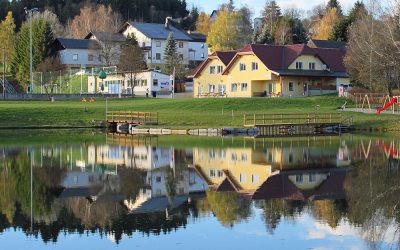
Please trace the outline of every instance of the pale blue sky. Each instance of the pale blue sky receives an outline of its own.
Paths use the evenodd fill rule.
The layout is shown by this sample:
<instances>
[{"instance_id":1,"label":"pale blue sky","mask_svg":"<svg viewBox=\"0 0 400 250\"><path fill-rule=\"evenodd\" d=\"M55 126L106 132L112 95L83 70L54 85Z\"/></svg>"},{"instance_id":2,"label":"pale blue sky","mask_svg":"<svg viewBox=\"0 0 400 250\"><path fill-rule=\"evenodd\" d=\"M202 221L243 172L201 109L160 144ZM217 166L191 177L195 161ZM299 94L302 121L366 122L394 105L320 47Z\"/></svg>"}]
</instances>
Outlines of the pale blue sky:
<instances>
[{"instance_id":1,"label":"pale blue sky","mask_svg":"<svg viewBox=\"0 0 400 250\"><path fill-rule=\"evenodd\" d=\"M302 9L306 11L312 9L315 5L327 2L329 0L276 0L279 5L283 8L292 7L294 6L298 8ZM196 6L200 7L200 9L209 13L214 9L217 9L220 4L228 2L228 0L187 0L187 2L190 7L194 4ZM235 0L236 6L240 6L244 4L248 4L248 5L253 12L254 16L259 16L260 12L262 9L266 1L264 0ZM346 11L352 7L356 0L340 0L343 9Z\"/></svg>"}]
</instances>

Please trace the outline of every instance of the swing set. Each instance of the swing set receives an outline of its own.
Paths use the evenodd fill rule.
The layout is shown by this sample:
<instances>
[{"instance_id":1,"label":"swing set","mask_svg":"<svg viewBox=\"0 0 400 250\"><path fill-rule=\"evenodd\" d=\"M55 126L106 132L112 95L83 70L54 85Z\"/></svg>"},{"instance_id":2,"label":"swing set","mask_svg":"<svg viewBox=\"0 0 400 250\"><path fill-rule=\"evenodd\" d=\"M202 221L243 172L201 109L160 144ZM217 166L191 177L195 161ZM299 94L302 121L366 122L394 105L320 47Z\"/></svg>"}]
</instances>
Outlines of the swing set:
<instances>
[{"instance_id":1,"label":"swing set","mask_svg":"<svg viewBox=\"0 0 400 250\"><path fill-rule=\"evenodd\" d=\"M375 111L378 114L382 113L381 112L390 108L393 114L400 113L400 96L392 96L380 93L366 93L368 94L362 93L364 94L354 94L357 109L358 108L363 113L366 109L367 110L371 113Z\"/></svg>"}]
</instances>

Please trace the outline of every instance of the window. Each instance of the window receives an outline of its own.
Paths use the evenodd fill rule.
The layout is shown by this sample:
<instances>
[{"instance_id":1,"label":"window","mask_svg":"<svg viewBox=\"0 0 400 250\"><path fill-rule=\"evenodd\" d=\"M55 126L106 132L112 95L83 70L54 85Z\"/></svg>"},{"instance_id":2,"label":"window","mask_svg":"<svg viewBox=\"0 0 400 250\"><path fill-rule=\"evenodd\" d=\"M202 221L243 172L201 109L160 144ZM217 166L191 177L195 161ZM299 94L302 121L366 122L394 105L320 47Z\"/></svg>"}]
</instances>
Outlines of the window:
<instances>
[{"instance_id":1,"label":"window","mask_svg":"<svg viewBox=\"0 0 400 250\"><path fill-rule=\"evenodd\" d=\"M161 41L156 41L156 47L161 47Z\"/></svg>"},{"instance_id":2,"label":"window","mask_svg":"<svg viewBox=\"0 0 400 250\"><path fill-rule=\"evenodd\" d=\"M72 57L73 62L74 61L78 61L78 54L73 54Z\"/></svg>"},{"instance_id":3,"label":"window","mask_svg":"<svg viewBox=\"0 0 400 250\"><path fill-rule=\"evenodd\" d=\"M296 182L298 183L302 183L303 181L303 175L299 174L300 175L296 175Z\"/></svg>"},{"instance_id":4,"label":"window","mask_svg":"<svg viewBox=\"0 0 400 250\"><path fill-rule=\"evenodd\" d=\"M258 175L252 174L251 179L252 183L258 183L259 182L259 178Z\"/></svg>"},{"instance_id":5,"label":"window","mask_svg":"<svg viewBox=\"0 0 400 250\"><path fill-rule=\"evenodd\" d=\"M160 53L156 53L156 60L161 60L161 54Z\"/></svg>"},{"instance_id":6,"label":"window","mask_svg":"<svg viewBox=\"0 0 400 250\"><path fill-rule=\"evenodd\" d=\"M183 48L183 42L179 42L178 45L179 48Z\"/></svg>"},{"instance_id":7,"label":"window","mask_svg":"<svg viewBox=\"0 0 400 250\"><path fill-rule=\"evenodd\" d=\"M248 87L247 83L241 83L241 91L247 91L247 85Z\"/></svg>"},{"instance_id":8,"label":"window","mask_svg":"<svg viewBox=\"0 0 400 250\"><path fill-rule=\"evenodd\" d=\"M217 73L220 74L223 72L223 66L217 66Z\"/></svg>"},{"instance_id":9,"label":"window","mask_svg":"<svg viewBox=\"0 0 400 250\"><path fill-rule=\"evenodd\" d=\"M143 80L141 80L141 86L147 86L147 79Z\"/></svg>"},{"instance_id":10,"label":"window","mask_svg":"<svg viewBox=\"0 0 400 250\"><path fill-rule=\"evenodd\" d=\"M241 154L241 161L243 162L247 162L247 154Z\"/></svg>"},{"instance_id":11,"label":"window","mask_svg":"<svg viewBox=\"0 0 400 250\"><path fill-rule=\"evenodd\" d=\"M252 62L252 71L258 70L258 63L256 62Z\"/></svg>"},{"instance_id":12,"label":"window","mask_svg":"<svg viewBox=\"0 0 400 250\"><path fill-rule=\"evenodd\" d=\"M237 92L237 84L236 83L232 83L231 86L231 92Z\"/></svg>"},{"instance_id":13,"label":"window","mask_svg":"<svg viewBox=\"0 0 400 250\"><path fill-rule=\"evenodd\" d=\"M294 86L293 82L289 82L289 91L294 91Z\"/></svg>"},{"instance_id":14,"label":"window","mask_svg":"<svg viewBox=\"0 0 400 250\"><path fill-rule=\"evenodd\" d=\"M315 70L315 62L310 62L309 65L309 70Z\"/></svg>"},{"instance_id":15,"label":"window","mask_svg":"<svg viewBox=\"0 0 400 250\"><path fill-rule=\"evenodd\" d=\"M215 87L215 85L211 84L209 84L209 93L214 93Z\"/></svg>"},{"instance_id":16,"label":"window","mask_svg":"<svg viewBox=\"0 0 400 250\"><path fill-rule=\"evenodd\" d=\"M201 48L205 48L203 47L205 46L203 42L201 45Z\"/></svg>"},{"instance_id":17,"label":"window","mask_svg":"<svg viewBox=\"0 0 400 250\"><path fill-rule=\"evenodd\" d=\"M314 173L310 173L309 176L309 182L316 182L316 174Z\"/></svg>"},{"instance_id":18,"label":"window","mask_svg":"<svg viewBox=\"0 0 400 250\"><path fill-rule=\"evenodd\" d=\"M204 58L204 53L201 53L201 58Z\"/></svg>"},{"instance_id":19,"label":"window","mask_svg":"<svg viewBox=\"0 0 400 250\"><path fill-rule=\"evenodd\" d=\"M215 177L215 170L214 169L210 169L209 171L210 175L210 177Z\"/></svg>"},{"instance_id":20,"label":"window","mask_svg":"<svg viewBox=\"0 0 400 250\"><path fill-rule=\"evenodd\" d=\"M240 183L242 183L246 182L246 175L242 173L240 173L239 178Z\"/></svg>"},{"instance_id":21,"label":"window","mask_svg":"<svg viewBox=\"0 0 400 250\"><path fill-rule=\"evenodd\" d=\"M180 61L183 61L183 54L179 54L179 57Z\"/></svg>"},{"instance_id":22,"label":"window","mask_svg":"<svg viewBox=\"0 0 400 250\"><path fill-rule=\"evenodd\" d=\"M158 86L158 79L153 79L153 86Z\"/></svg>"},{"instance_id":23,"label":"window","mask_svg":"<svg viewBox=\"0 0 400 250\"><path fill-rule=\"evenodd\" d=\"M296 62L296 69L303 69L303 62Z\"/></svg>"},{"instance_id":24,"label":"window","mask_svg":"<svg viewBox=\"0 0 400 250\"><path fill-rule=\"evenodd\" d=\"M88 54L88 61L94 61L94 56L92 54Z\"/></svg>"},{"instance_id":25,"label":"window","mask_svg":"<svg viewBox=\"0 0 400 250\"><path fill-rule=\"evenodd\" d=\"M293 153L289 153L289 158L288 159L289 163L293 163L294 159Z\"/></svg>"},{"instance_id":26,"label":"window","mask_svg":"<svg viewBox=\"0 0 400 250\"><path fill-rule=\"evenodd\" d=\"M161 176L157 176L156 178L156 182L159 183L161 182Z\"/></svg>"},{"instance_id":27,"label":"window","mask_svg":"<svg viewBox=\"0 0 400 250\"><path fill-rule=\"evenodd\" d=\"M210 66L209 70L210 72L210 74L215 74L215 66Z\"/></svg>"},{"instance_id":28,"label":"window","mask_svg":"<svg viewBox=\"0 0 400 250\"><path fill-rule=\"evenodd\" d=\"M245 71L246 69L246 64L242 63L240 63L239 66L239 70L241 71Z\"/></svg>"},{"instance_id":29,"label":"window","mask_svg":"<svg viewBox=\"0 0 400 250\"><path fill-rule=\"evenodd\" d=\"M232 153L231 156L231 160L233 161L237 161L237 154L236 153Z\"/></svg>"},{"instance_id":30,"label":"window","mask_svg":"<svg viewBox=\"0 0 400 250\"><path fill-rule=\"evenodd\" d=\"M221 170L217 170L217 177L219 178L223 176L223 171Z\"/></svg>"}]
</instances>

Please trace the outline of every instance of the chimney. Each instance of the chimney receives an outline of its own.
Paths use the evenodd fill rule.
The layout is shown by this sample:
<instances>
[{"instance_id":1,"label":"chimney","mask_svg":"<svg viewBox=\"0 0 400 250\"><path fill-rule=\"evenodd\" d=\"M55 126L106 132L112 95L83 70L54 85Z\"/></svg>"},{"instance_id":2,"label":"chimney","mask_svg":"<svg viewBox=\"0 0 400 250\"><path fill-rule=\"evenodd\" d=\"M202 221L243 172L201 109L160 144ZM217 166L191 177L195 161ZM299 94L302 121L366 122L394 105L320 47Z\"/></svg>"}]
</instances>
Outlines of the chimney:
<instances>
[{"instance_id":1,"label":"chimney","mask_svg":"<svg viewBox=\"0 0 400 250\"><path fill-rule=\"evenodd\" d=\"M170 17L166 17L165 24L165 28L168 29L169 29L170 21L172 18Z\"/></svg>"}]
</instances>

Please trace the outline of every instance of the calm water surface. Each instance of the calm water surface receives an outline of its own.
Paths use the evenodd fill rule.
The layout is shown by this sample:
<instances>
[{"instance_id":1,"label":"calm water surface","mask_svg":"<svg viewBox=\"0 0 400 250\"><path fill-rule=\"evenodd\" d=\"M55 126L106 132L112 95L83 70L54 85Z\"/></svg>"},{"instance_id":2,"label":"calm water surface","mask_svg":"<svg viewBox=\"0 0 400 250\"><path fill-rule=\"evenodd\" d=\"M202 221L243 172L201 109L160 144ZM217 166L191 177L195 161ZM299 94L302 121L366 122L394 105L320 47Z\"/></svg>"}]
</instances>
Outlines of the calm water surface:
<instances>
[{"instance_id":1,"label":"calm water surface","mask_svg":"<svg viewBox=\"0 0 400 250\"><path fill-rule=\"evenodd\" d=\"M190 137L186 136L153 136L119 137L103 133L87 131L77 133L34 131L15 134L1 132L0 139L0 249L233 249L399 249L400 220L400 162L399 158L400 138L346 135L338 137L282 138L271 139Z\"/></svg>"}]
</instances>

